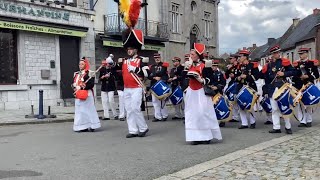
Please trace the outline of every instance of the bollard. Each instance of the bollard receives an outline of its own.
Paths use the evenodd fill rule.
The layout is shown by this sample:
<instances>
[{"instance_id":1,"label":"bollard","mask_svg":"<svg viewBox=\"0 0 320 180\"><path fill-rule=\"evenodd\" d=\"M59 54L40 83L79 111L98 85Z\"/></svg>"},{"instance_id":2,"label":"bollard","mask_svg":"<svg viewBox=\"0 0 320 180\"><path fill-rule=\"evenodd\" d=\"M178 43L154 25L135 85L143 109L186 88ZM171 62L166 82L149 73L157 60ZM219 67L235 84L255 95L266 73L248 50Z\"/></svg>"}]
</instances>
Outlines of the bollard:
<instances>
[{"instance_id":1,"label":"bollard","mask_svg":"<svg viewBox=\"0 0 320 180\"><path fill-rule=\"evenodd\" d=\"M48 117L51 113L51 106L48 106Z\"/></svg>"},{"instance_id":2,"label":"bollard","mask_svg":"<svg viewBox=\"0 0 320 180\"><path fill-rule=\"evenodd\" d=\"M34 115L34 105L31 105L31 115Z\"/></svg>"},{"instance_id":3,"label":"bollard","mask_svg":"<svg viewBox=\"0 0 320 180\"><path fill-rule=\"evenodd\" d=\"M43 90L39 90L39 113L37 117L37 119L44 119L45 117L43 114Z\"/></svg>"}]
</instances>

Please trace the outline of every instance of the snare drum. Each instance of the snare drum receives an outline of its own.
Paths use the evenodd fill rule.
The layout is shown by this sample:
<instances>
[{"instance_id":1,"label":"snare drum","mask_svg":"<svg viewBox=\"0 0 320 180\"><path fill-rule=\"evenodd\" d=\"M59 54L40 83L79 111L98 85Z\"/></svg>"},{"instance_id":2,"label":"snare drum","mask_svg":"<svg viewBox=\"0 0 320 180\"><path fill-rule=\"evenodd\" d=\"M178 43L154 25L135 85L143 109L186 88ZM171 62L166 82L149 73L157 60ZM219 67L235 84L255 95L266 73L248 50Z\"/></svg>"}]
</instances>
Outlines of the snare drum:
<instances>
[{"instance_id":1,"label":"snare drum","mask_svg":"<svg viewBox=\"0 0 320 180\"><path fill-rule=\"evenodd\" d=\"M292 112L292 108L294 101L293 103L293 98L290 92L290 84L286 83L281 87L281 88L274 92L273 97L274 100L276 101L280 111L282 115L287 116L291 115L293 111Z\"/></svg>"},{"instance_id":2,"label":"snare drum","mask_svg":"<svg viewBox=\"0 0 320 180\"><path fill-rule=\"evenodd\" d=\"M302 103L306 106L310 106L317 105L319 103L320 99L320 91L315 85L310 82L308 84L304 85L300 91L302 92Z\"/></svg>"},{"instance_id":3,"label":"snare drum","mask_svg":"<svg viewBox=\"0 0 320 180\"><path fill-rule=\"evenodd\" d=\"M265 97L261 100L260 104L262 108L263 108L266 113L272 113L272 108L270 100L270 98Z\"/></svg>"},{"instance_id":4,"label":"snare drum","mask_svg":"<svg viewBox=\"0 0 320 180\"><path fill-rule=\"evenodd\" d=\"M181 103L182 103L183 97L183 93L182 89L178 86L178 88L177 86L171 95L170 94L170 99L173 105L177 105Z\"/></svg>"},{"instance_id":5,"label":"snare drum","mask_svg":"<svg viewBox=\"0 0 320 180\"><path fill-rule=\"evenodd\" d=\"M225 91L225 93L229 101L234 102L235 100L235 96L237 88L238 83L234 82L236 83L231 84Z\"/></svg>"},{"instance_id":6,"label":"snare drum","mask_svg":"<svg viewBox=\"0 0 320 180\"><path fill-rule=\"evenodd\" d=\"M160 100L167 98L171 94L171 90L169 86L164 82L161 80L159 81L153 85L150 89L152 94L158 98Z\"/></svg>"},{"instance_id":7,"label":"snare drum","mask_svg":"<svg viewBox=\"0 0 320 180\"><path fill-rule=\"evenodd\" d=\"M229 120L231 116L231 109L228 103L224 97L220 94L218 93L212 98L216 115L217 116L217 120L224 121Z\"/></svg>"},{"instance_id":8,"label":"snare drum","mask_svg":"<svg viewBox=\"0 0 320 180\"><path fill-rule=\"evenodd\" d=\"M257 93L256 91L248 86L243 86L240 90L236 97L237 101L237 102L239 106L242 110L252 111L253 108L258 98Z\"/></svg>"}]
</instances>

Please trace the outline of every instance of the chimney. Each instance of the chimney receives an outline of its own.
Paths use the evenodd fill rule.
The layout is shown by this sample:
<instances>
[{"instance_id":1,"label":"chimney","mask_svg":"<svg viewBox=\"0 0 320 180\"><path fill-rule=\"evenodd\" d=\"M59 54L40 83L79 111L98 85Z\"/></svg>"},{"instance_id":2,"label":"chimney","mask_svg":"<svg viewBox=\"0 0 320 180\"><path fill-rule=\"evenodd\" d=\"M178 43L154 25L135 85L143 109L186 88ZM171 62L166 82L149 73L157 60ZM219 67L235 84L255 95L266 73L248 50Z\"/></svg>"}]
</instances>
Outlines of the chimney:
<instances>
[{"instance_id":1,"label":"chimney","mask_svg":"<svg viewBox=\"0 0 320 180\"><path fill-rule=\"evenodd\" d=\"M255 45L254 43L252 46L253 49L256 49L257 47L256 43Z\"/></svg>"},{"instance_id":2,"label":"chimney","mask_svg":"<svg viewBox=\"0 0 320 180\"><path fill-rule=\"evenodd\" d=\"M315 8L314 10L313 8L313 15L319 15L320 13L320 9Z\"/></svg>"},{"instance_id":3,"label":"chimney","mask_svg":"<svg viewBox=\"0 0 320 180\"><path fill-rule=\"evenodd\" d=\"M300 20L300 18L294 18L293 21L293 25L295 28L298 24Z\"/></svg>"},{"instance_id":4,"label":"chimney","mask_svg":"<svg viewBox=\"0 0 320 180\"><path fill-rule=\"evenodd\" d=\"M274 43L276 41L275 38L268 38L268 45L270 45Z\"/></svg>"}]
</instances>

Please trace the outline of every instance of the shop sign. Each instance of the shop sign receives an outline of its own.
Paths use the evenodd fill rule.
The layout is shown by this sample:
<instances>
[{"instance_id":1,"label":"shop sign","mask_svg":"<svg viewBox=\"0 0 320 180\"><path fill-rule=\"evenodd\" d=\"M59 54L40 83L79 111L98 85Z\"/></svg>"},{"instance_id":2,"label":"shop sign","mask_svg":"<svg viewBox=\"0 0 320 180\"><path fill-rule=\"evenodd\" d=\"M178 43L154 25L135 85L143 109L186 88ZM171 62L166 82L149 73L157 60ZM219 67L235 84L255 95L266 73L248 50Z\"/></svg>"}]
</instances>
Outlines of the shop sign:
<instances>
[{"instance_id":1,"label":"shop sign","mask_svg":"<svg viewBox=\"0 0 320 180\"><path fill-rule=\"evenodd\" d=\"M0 11L2 11L15 14L30 16L37 17L52 18L50 19L60 20L69 21L70 17L70 13L68 12L62 12L54 11L42 8L43 9L33 8L26 5L18 5L11 3L0 1Z\"/></svg>"}]
</instances>

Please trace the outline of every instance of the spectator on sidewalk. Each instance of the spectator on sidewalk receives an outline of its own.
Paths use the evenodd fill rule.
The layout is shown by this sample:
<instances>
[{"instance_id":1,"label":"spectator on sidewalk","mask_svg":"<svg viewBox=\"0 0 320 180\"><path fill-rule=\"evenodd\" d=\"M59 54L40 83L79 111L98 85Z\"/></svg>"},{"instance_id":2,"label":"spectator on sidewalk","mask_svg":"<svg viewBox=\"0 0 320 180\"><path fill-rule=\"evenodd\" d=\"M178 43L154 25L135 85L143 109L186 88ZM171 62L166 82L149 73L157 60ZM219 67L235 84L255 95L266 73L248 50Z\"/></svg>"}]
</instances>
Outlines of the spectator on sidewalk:
<instances>
[{"instance_id":1,"label":"spectator on sidewalk","mask_svg":"<svg viewBox=\"0 0 320 180\"><path fill-rule=\"evenodd\" d=\"M109 56L106 60L106 67L101 68L99 78L102 84L101 89L101 94L102 104L104 112L104 115L103 120L110 120L109 111L110 108L112 111L113 116L115 120L119 118L118 117L116 110L114 98L114 91L116 90L115 79L115 72L113 67L113 63L112 56Z\"/></svg>"},{"instance_id":2,"label":"spectator on sidewalk","mask_svg":"<svg viewBox=\"0 0 320 180\"><path fill-rule=\"evenodd\" d=\"M115 77L116 81L116 87L119 99L119 119L120 121L124 121L125 117L124 97L123 91L124 89L124 85L122 73L122 67L123 61L126 59L122 58L120 58L119 57L118 62L115 66L116 73Z\"/></svg>"}]
</instances>

